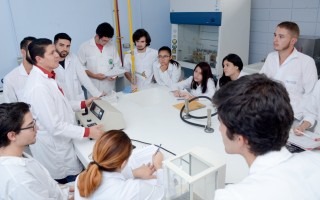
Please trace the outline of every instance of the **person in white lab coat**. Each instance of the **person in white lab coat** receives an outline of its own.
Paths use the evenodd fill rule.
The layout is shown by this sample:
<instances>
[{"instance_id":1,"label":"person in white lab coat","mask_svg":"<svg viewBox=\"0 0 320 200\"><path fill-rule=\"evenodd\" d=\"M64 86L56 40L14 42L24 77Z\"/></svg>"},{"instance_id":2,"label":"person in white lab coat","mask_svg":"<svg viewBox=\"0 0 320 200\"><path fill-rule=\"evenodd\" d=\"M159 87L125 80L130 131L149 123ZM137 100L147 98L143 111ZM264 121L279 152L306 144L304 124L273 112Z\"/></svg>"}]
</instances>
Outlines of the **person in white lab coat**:
<instances>
[{"instance_id":1,"label":"person in white lab coat","mask_svg":"<svg viewBox=\"0 0 320 200\"><path fill-rule=\"evenodd\" d=\"M148 87L152 83L153 77L153 63L157 61L158 54L156 50L149 47L151 43L151 38L149 34L146 30L142 29L138 29L133 33L132 38L135 45L134 53L135 65L135 82L132 82L132 75L131 73L132 69L132 65L131 54L126 54L124 58L124 67L126 71L125 75L131 84L132 91L139 89L144 89Z\"/></svg>"},{"instance_id":2,"label":"person in white lab coat","mask_svg":"<svg viewBox=\"0 0 320 200\"><path fill-rule=\"evenodd\" d=\"M76 123L75 115L68 100L64 95L63 91L54 79L55 75L53 70L59 66L59 56L51 40L44 38L33 40L33 42L28 47L31 58L34 64L33 69L30 74L25 87L24 97L24 101L32 106L31 110L34 117L38 123L37 143L29 146L35 159L36 159L47 168L51 176L60 183L64 183L74 181L77 174L81 172L83 168L76 155L72 139L81 139L85 137L95 138L99 138L103 132L98 125L86 128L75 125ZM91 99L79 103L79 108L89 106L93 100Z\"/></svg>"},{"instance_id":3,"label":"person in white lab coat","mask_svg":"<svg viewBox=\"0 0 320 200\"><path fill-rule=\"evenodd\" d=\"M272 199L291 200L299 200L303 199L314 200L320 199L319 181L320 179L320 158L319 153L308 151L294 154L289 152L285 146L287 142L290 129L294 120L294 114L286 88L281 83L272 80L261 74L254 74L241 77L239 79L230 82L218 90L213 97L213 104L217 107L217 111L220 124L220 131L226 152L230 154L240 154L246 161L250 168L248 176L238 183L228 184L225 189L220 189L215 192L215 200L268 200Z\"/></svg>"},{"instance_id":4,"label":"person in white lab coat","mask_svg":"<svg viewBox=\"0 0 320 200\"><path fill-rule=\"evenodd\" d=\"M243 72L242 71L243 67L243 63L241 59L238 55L234 54L228 54L227 56L223 58L222 65L223 69L223 73L222 77L218 80L217 86L217 90L218 89L224 85L231 81L233 81L241 77L242 76L247 75Z\"/></svg>"},{"instance_id":5,"label":"person in white lab coat","mask_svg":"<svg viewBox=\"0 0 320 200\"><path fill-rule=\"evenodd\" d=\"M194 69L194 74L185 80L181 81L173 86L174 94L174 96L178 97L182 97L188 99L190 99L197 96L206 96L210 98L212 98L212 97L216 90L210 65L208 63L204 62L199 62ZM190 89L190 93L186 91L182 91L185 89Z\"/></svg>"},{"instance_id":6,"label":"person in white lab coat","mask_svg":"<svg viewBox=\"0 0 320 200\"><path fill-rule=\"evenodd\" d=\"M296 127L294 129L295 134L298 135L302 135L301 131L302 132L303 132L308 129L313 128L314 132L320 134L320 80L318 80L310 96L307 101L306 100L303 107L304 109L303 113L304 113L302 122ZM313 126L316 124L314 128ZM317 122L317 123L314 122L318 121Z\"/></svg>"},{"instance_id":7,"label":"person in white lab coat","mask_svg":"<svg viewBox=\"0 0 320 200\"><path fill-rule=\"evenodd\" d=\"M162 46L158 51L158 62L154 62L153 67L154 77L158 85L164 85L170 88L176 83L178 82L181 76L181 68L178 62L172 59L171 50L168 46Z\"/></svg>"},{"instance_id":8,"label":"person in white lab coat","mask_svg":"<svg viewBox=\"0 0 320 200\"><path fill-rule=\"evenodd\" d=\"M157 152L153 157L153 165L144 165L133 171L133 176L137 179L126 179L121 173L121 172L127 164L130 155L132 151L132 146L130 138L121 130L110 130L99 139L95 143L92 155L93 161L89 164L87 169L80 174L76 179L74 196L76 200L84 199L105 200L112 200L116 199L127 200L138 200L142 199L147 200L158 200L163 198L164 196L162 165L163 156L161 152ZM149 184L138 178L148 179L156 177L152 174L156 171L157 184L153 185Z\"/></svg>"},{"instance_id":9,"label":"person in white lab coat","mask_svg":"<svg viewBox=\"0 0 320 200\"><path fill-rule=\"evenodd\" d=\"M93 84L90 79L87 75L84 68L79 61L77 56L70 52L71 42L71 38L68 34L64 33L59 33L55 35L54 40L55 47L60 57L59 62L59 67L54 70L56 74L56 79L58 83L62 88L66 97L71 101L81 101L85 99L84 93L81 87L82 84L92 96L97 97L104 95L102 91L101 93Z\"/></svg>"},{"instance_id":10,"label":"person in white lab coat","mask_svg":"<svg viewBox=\"0 0 320 200\"><path fill-rule=\"evenodd\" d=\"M27 80L29 74L32 69L32 62L29 55L28 54L28 45L37 38L33 37L29 36L30 37L25 37L20 43L20 47L22 58L22 63L6 75L3 80L3 88L4 102L10 103L11 102L16 102L21 101L21 99L23 95L23 89Z\"/></svg>"},{"instance_id":11,"label":"person in white lab coat","mask_svg":"<svg viewBox=\"0 0 320 200\"><path fill-rule=\"evenodd\" d=\"M78 57L82 65L86 67L86 72L98 90L106 92L108 94L115 89L115 79L118 77L109 77L105 75L108 71L115 67L121 67L122 65L120 58L116 49L111 40L114 34L114 29L110 24L105 22L99 25L96 30L96 34L93 38L86 42L81 45L78 53Z\"/></svg>"},{"instance_id":12,"label":"person in white lab coat","mask_svg":"<svg viewBox=\"0 0 320 200\"><path fill-rule=\"evenodd\" d=\"M306 101L314 86L317 80L317 71L316 66L314 61L311 57L299 52L294 46L298 39L300 30L297 24L293 22L284 21L277 25L274 35L273 46L276 51L269 53L263 66L260 72L266 74L270 78L281 81L285 86L289 94L290 98L290 102L293 108L295 117L297 120L301 120L303 115L303 107L304 101Z\"/></svg>"},{"instance_id":13,"label":"person in white lab coat","mask_svg":"<svg viewBox=\"0 0 320 200\"><path fill-rule=\"evenodd\" d=\"M23 152L25 147L36 142L37 125L29 109L29 105L22 102L17 102L13 103L8 103L0 104L0 178L0 199L8 199L21 200L30 199L37 200L50 199L54 200L59 199L64 200L68 198L69 187L60 188L57 182L50 177L50 175L46 169L36 160L27 154Z\"/></svg>"}]
</instances>

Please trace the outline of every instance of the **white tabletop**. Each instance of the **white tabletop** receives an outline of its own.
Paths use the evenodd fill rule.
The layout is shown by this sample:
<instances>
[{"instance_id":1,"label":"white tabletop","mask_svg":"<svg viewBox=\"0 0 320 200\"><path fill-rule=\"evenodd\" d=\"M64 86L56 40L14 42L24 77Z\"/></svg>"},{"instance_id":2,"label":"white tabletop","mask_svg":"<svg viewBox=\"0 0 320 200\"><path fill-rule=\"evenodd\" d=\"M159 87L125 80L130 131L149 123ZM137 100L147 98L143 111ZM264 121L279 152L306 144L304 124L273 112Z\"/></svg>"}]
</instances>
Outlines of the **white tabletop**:
<instances>
[{"instance_id":1,"label":"white tabletop","mask_svg":"<svg viewBox=\"0 0 320 200\"><path fill-rule=\"evenodd\" d=\"M220 154L225 157L227 166L226 173L226 183L233 183L238 182L248 174L248 167L243 158L238 155L229 155L225 153L224 147L219 130L219 125L216 115L212 119L212 127L215 129L213 133L206 133L203 128L198 127L187 124L180 119L179 114L179 110L173 107L173 105L182 101L176 100L166 87L156 87L134 93L121 95L117 103L113 104L117 109L123 113L126 124L126 128L124 131L128 134L130 138L154 144L162 144L163 147L177 154L188 150L197 146L204 147ZM87 140L75 141L75 147L80 160L86 166L91 161L90 157L93 147L94 141ZM203 116L207 114L207 108L212 108L211 103L207 100L202 100L199 102L206 104L207 107L191 112L192 115L199 116ZM201 124L206 125L206 119L193 119L190 121Z\"/></svg>"}]
</instances>

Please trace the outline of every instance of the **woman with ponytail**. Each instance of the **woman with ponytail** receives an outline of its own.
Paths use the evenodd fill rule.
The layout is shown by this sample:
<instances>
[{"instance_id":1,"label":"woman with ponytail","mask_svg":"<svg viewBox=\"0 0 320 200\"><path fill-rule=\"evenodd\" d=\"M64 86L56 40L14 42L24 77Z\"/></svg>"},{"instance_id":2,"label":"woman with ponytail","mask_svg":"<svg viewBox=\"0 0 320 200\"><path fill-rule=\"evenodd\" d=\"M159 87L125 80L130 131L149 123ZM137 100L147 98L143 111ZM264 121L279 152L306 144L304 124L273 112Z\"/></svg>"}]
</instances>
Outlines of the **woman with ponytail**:
<instances>
[{"instance_id":1,"label":"woman with ponytail","mask_svg":"<svg viewBox=\"0 0 320 200\"><path fill-rule=\"evenodd\" d=\"M95 199L112 200L117 199L121 200L146 199L162 199L164 196L164 190L162 180L162 164L163 156L160 151L153 158L153 165L144 165L139 168L132 171L133 178L127 179L121 172L125 167L132 151L132 146L130 138L121 130L111 130L106 133L97 140L94 146L93 153L92 152L93 161L88 166L86 170L84 171L77 177L75 185L75 195L74 193L75 200L80 199ZM157 185L151 185L145 182L141 181L141 179L146 179L155 178L154 173L156 170L157 181Z\"/></svg>"},{"instance_id":2,"label":"woman with ponytail","mask_svg":"<svg viewBox=\"0 0 320 200\"><path fill-rule=\"evenodd\" d=\"M171 50L168 46L162 46L158 51L158 61L153 64L153 67L154 77L158 85L164 85L170 87L179 81L181 74L181 68L178 62L172 59Z\"/></svg>"}]
</instances>

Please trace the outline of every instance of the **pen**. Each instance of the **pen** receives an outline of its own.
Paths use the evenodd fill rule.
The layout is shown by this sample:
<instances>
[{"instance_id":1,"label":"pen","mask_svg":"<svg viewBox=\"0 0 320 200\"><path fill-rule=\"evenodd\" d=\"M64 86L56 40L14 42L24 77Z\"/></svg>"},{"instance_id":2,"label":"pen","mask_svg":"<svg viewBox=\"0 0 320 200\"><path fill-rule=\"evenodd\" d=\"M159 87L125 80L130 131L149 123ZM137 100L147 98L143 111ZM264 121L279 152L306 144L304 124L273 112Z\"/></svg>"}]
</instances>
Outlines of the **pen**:
<instances>
[{"instance_id":1,"label":"pen","mask_svg":"<svg viewBox=\"0 0 320 200\"><path fill-rule=\"evenodd\" d=\"M153 154L156 155L158 153L162 145L163 144L160 144L157 149L155 153Z\"/></svg>"},{"instance_id":2,"label":"pen","mask_svg":"<svg viewBox=\"0 0 320 200\"><path fill-rule=\"evenodd\" d=\"M297 132L315 141L320 141L320 138L315 138L308 134L296 129Z\"/></svg>"}]
</instances>

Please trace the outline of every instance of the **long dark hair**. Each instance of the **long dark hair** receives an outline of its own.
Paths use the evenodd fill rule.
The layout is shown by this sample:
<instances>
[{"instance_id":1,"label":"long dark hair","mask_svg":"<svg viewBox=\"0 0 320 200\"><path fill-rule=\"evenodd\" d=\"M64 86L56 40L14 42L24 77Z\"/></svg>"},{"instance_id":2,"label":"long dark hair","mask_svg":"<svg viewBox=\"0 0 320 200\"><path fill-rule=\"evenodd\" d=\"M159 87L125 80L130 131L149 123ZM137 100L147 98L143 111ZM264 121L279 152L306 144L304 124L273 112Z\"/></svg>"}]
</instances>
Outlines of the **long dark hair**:
<instances>
[{"instance_id":1,"label":"long dark hair","mask_svg":"<svg viewBox=\"0 0 320 200\"><path fill-rule=\"evenodd\" d=\"M212 78L213 80L213 76L210 65L206 62L199 62L194 69L194 72L198 66L201 70L202 76L201 87L202 85L202 93L205 93L207 89L207 83L209 78ZM191 83L191 88L196 90L198 83L194 81L194 77Z\"/></svg>"},{"instance_id":2,"label":"long dark hair","mask_svg":"<svg viewBox=\"0 0 320 200\"><path fill-rule=\"evenodd\" d=\"M234 54L230 54L225 57L224 58L222 62L222 68L224 68L224 65L223 64L226 59L227 61L232 63L233 65L238 67L239 71L241 71L243 67L243 63L241 59L238 55ZM232 80L231 79L229 76L225 76L225 75L224 71L222 76L219 80L219 87L221 87Z\"/></svg>"}]
</instances>

